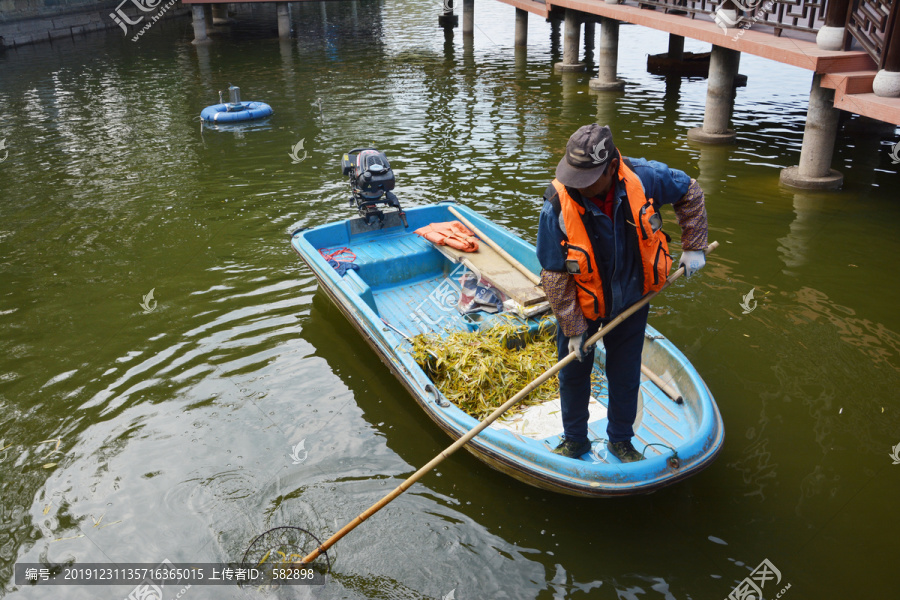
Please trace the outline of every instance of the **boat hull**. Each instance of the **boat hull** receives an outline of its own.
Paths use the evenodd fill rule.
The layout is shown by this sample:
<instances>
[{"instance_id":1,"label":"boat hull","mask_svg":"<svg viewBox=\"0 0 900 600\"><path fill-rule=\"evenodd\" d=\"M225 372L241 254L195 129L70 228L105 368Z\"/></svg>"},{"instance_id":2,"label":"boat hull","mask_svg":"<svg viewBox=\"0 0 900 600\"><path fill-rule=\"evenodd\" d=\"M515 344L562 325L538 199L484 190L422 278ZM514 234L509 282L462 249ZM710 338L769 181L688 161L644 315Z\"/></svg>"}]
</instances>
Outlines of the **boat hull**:
<instances>
[{"instance_id":1,"label":"boat hull","mask_svg":"<svg viewBox=\"0 0 900 600\"><path fill-rule=\"evenodd\" d=\"M407 210L410 226L407 230L397 223L375 231L357 219L295 232L291 244L317 277L320 287L415 400L419 407L455 441L469 431L478 422L447 402L410 355L403 336L393 331L399 327L414 335L417 328L439 330L435 318L406 319L396 308L396 296L414 296L419 287L437 289L448 281L453 265L443 265L443 270L434 271L444 258L439 252L433 255L408 236L422 223L452 220L444 204ZM527 484L550 491L584 497L618 496L652 492L697 473L715 460L724 442L724 428L718 410L705 384L679 351L649 326L647 332L658 338L645 342L644 362L659 373L666 373L685 398L685 409L666 399L648 382L641 383L648 424L636 433L647 437L645 450L655 454L646 460L624 465L606 454L603 441L597 441L592 452L581 459L567 459L548 452L557 440L552 435L538 440L527 437L527 433L489 427L463 447L488 466ZM533 247L475 212L456 205L481 228L494 239L529 268L538 269ZM422 254L421 260L432 265L431 274L401 272L410 266L400 266L397 287L380 280L389 269L374 259L390 260L395 247ZM352 271L342 277L325 261L319 250L340 247L356 250L362 257L360 275ZM602 369L606 357L601 348L594 368ZM591 432L596 440L602 421L596 421ZM676 370L671 365L684 361ZM468 321L459 326L473 327ZM685 418L678 419L681 410Z\"/></svg>"}]
</instances>

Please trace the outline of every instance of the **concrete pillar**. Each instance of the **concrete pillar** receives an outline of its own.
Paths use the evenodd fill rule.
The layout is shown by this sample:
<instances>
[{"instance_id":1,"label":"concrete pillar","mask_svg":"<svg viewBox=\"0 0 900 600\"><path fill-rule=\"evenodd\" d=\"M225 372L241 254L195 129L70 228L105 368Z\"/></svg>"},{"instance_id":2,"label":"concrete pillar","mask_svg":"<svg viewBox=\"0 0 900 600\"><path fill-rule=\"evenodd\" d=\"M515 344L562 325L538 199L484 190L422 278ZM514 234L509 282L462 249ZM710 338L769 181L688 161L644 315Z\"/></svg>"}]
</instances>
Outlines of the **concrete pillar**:
<instances>
[{"instance_id":1,"label":"concrete pillar","mask_svg":"<svg viewBox=\"0 0 900 600\"><path fill-rule=\"evenodd\" d=\"M212 19L213 25L225 25L229 23L229 19L227 13L227 4L212 4Z\"/></svg>"},{"instance_id":2,"label":"concrete pillar","mask_svg":"<svg viewBox=\"0 0 900 600\"><path fill-rule=\"evenodd\" d=\"M735 78L738 73L741 52L714 45L711 54L706 102L703 127L688 130L688 139L695 142L719 144L727 144L735 142L736 133L729 126L733 110L736 91L735 84Z\"/></svg>"},{"instance_id":3,"label":"concrete pillar","mask_svg":"<svg viewBox=\"0 0 900 600\"><path fill-rule=\"evenodd\" d=\"M589 85L591 89L602 91L619 91L624 89L625 82L617 78L617 63L619 28L619 21L609 18L603 18L601 22L601 34L598 52L598 77L589 81Z\"/></svg>"},{"instance_id":4,"label":"concrete pillar","mask_svg":"<svg viewBox=\"0 0 900 600\"><path fill-rule=\"evenodd\" d=\"M193 44L203 44L211 42L208 37L203 5L195 4L191 4L192 17L192 21L194 33L194 37Z\"/></svg>"},{"instance_id":5,"label":"concrete pillar","mask_svg":"<svg viewBox=\"0 0 900 600\"><path fill-rule=\"evenodd\" d=\"M682 60L684 53L684 38L685 37L673 34L669 34L667 58L671 60Z\"/></svg>"},{"instance_id":6,"label":"concrete pillar","mask_svg":"<svg viewBox=\"0 0 900 600\"><path fill-rule=\"evenodd\" d=\"M515 12L515 46L520 47L527 46L528 20L528 11L516 7Z\"/></svg>"},{"instance_id":7,"label":"concrete pillar","mask_svg":"<svg viewBox=\"0 0 900 600\"><path fill-rule=\"evenodd\" d=\"M463 0L463 36L472 36L474 33L474 0Z\"/></svg>"},{"instance_id":8,"label":"concrete pillar","mask_svg":"<svg viewBox=\"0 0 900 600\"><path fill-rule=\"evenodd\" d=\"M208 34L213 32L214 25L213 22L212 9L212 5L208 4L203 5L203 12L206 29Z\"/></svg>"},{"instance_id":9,"label":"concrete pillar","mask_svg":"<svg viewBox=\"0 0 900 600\"><path fill-rule=\"evenodd\" d=\"M837 189L842 185L843 177L841 173L830 168L837 134L840 110L833 107L834 90L821 87L822 74L816 73L813 78L804 133L799 166L783 169L780 176L781 182L788 186L805 189Z\"/></svg>"},{"instance_id":10,"label":"concrete pillar","mask_svg":"<svg viewBox=\"0 0 900 600\"><path fill-rule=\"evenodd\" d=\"M284 39L289 39L291 36L291 17L290 4L286 2L278 2L276 10L277 15L278 31L279 38Z\"/></svg>"},{"instance_id":11,"label":"concrete pillar","mask_svg":"<svg viewBox=\"0 0 900 600\"><path fill-rule=\"evenodd\" d=\"M554 65L556 71L585 71L586 65L578 61L580 41L580 19L577 11L570 9L566 9L565 14L565 28L564 33L563 56L563 61Z\"/></svg>"}]
</instances>

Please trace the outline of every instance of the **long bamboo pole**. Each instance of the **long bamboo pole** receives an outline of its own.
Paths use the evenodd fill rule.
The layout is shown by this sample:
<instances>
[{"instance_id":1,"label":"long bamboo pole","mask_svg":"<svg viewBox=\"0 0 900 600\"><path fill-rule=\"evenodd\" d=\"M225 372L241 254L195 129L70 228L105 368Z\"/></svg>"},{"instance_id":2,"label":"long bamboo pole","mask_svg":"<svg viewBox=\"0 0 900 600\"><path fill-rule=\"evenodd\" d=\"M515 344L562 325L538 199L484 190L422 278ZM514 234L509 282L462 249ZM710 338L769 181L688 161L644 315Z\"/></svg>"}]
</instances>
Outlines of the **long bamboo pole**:
<instances>
[{"instance_id":1,"label":"long bamboo pole","mask_svg":"<svg viewBox=\"0 0 900 600\"><path fill-rule=\"evenodd\" d=\"M641 366L641 372L662 391L676 403L681 405L683 402L683 396L677 392L674 388L667 384L661 377L657 375L651 370L643 364Z\"/></svg>"},{"instance_id":2,"label":"long bamboo pole","mask_svg":"<svg viewBox=\"0 0 900 600\"><path fill-rule=\"evenodd\" d=\"M449 446L405 480L392 491L350 522L302 559L299 564L307 564L318 557L346 535L404 492L422 477L467 443L513 406L575 359L577 354L572 352L531 382L472 429ZM622 312L608 324L592 336L584 343L585 347L593 346L605 335L638 310L650 302L659 293L684 274L684 267L681 267L672 274L658 291L649 292L633 305ZM718 242L713 242L705 250L706 254L713 252L718 246Z\"/></svg>"}]
</instances>

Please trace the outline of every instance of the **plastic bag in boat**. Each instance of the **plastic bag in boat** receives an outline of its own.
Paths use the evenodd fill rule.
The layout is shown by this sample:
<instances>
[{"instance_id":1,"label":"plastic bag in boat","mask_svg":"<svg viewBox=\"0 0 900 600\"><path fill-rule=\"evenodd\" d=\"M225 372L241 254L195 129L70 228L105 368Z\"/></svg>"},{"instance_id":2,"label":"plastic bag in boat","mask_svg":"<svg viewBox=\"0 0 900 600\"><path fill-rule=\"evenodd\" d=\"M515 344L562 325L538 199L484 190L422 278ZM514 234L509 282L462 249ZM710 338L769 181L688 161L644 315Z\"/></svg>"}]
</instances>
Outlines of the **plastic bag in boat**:
<instances>
[{"instance_id":1,"label":"plastic bag in boat","mask_svg":"<svg viewBox=\"0 0 900 600\"><path fill-rule=\"evenodd\" d=\"M460 278L460 297L457 307L460 313L465 314L481 311L495 313L503 311L503 303L507 298L502 292L485 279L478 279L474 273L466 272Z\"/></svg>"}]
</instances>

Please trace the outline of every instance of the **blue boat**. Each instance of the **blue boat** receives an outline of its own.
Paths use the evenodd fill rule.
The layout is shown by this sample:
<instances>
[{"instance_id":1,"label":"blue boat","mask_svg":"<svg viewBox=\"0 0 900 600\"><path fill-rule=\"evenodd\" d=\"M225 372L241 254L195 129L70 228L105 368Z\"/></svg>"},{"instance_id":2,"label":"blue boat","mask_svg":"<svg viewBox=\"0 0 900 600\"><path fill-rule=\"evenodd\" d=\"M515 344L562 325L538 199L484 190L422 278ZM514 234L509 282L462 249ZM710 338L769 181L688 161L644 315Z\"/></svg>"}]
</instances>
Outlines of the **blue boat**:
<instances>
[{"instance_id":1,"label":"blue boat","mask_svg":"<svg viewBox=\"0 0 900 600\"><path fill-rule=\"evenodd\" d=\"M412 355L409 338L421 333L443 335L452 330L481 331L508 317L503 314L460 314L456 308L459 274L468 267L476 268L473 255L462 254L422 239L414 230L427 225L455 220L451 207L533 273L540 273L534 246L463 205L444 203L372 215L359 208L362 216L293 232L291 244L318 279L320 286L405 387L424 412L455 441L480 423L446 399ZM607 385L603 374L606 354L598 344L594 367L599 376L593 386L589 427L593 450L578 459L565 458L550 452L559 442L562 428L558 400L531 406L507 419L497 420L464 446L475 456L493 468L538 488L577 496L598 497L648 493L691 476L711 464L723 446L724 430L721 415L708 388L683 353L648 325L642 359L645 369L676 390L667 392L642 376L634 446L645 454L645 460L623 464L605 450ZM539 314L547 304L526 299L514 305L524 328L536 329L547 314ZM352 256L353 269L339 260ZM684 401L672 400L680 394Z\"/></svg>"}]
</instances>

